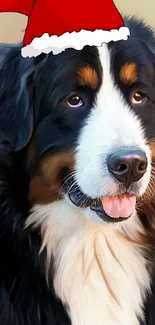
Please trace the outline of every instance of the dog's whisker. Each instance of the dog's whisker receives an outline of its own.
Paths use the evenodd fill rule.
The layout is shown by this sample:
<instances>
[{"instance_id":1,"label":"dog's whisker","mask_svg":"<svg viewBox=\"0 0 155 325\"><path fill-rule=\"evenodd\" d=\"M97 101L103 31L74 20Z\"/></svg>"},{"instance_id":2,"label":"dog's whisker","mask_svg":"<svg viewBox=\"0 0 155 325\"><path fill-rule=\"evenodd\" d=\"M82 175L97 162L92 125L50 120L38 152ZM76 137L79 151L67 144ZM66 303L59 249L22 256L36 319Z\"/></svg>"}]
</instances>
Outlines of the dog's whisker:
<instances>
[{"instance_id":1,"label":"dog's whisker","mask_svg":"<svg viewBox=\"0 0 155 325\"><path fill-rule=\"evenodd\" d=\"M71 173L63 178L63 180L62 185L60 190L62 190L62 189L66 184L66 183L72 179L73 178L74 179L75 172L71 172Z\"/></svg>"},{"instance_id":2,"label":"dog's whisker","mask_svg":"<svg viewBox=\"0 0 155 325\"><path fill-rule=\"evenodd\" d=\"M151 174L150 179L154 181L155 179L155 175Z\"/></svg>"},{"instance_id":3,"label":"dog's whisker","mask_svg":"<svg viewBox=\"0 0 155 325\"><path fill-rule=\"evenodd\" d=\"M71 190L75 185L76 187L76 181L74 181L69 188L67 192L67 194L70 194L68 193L72 191Z\"/></svg>"}]
</instances>

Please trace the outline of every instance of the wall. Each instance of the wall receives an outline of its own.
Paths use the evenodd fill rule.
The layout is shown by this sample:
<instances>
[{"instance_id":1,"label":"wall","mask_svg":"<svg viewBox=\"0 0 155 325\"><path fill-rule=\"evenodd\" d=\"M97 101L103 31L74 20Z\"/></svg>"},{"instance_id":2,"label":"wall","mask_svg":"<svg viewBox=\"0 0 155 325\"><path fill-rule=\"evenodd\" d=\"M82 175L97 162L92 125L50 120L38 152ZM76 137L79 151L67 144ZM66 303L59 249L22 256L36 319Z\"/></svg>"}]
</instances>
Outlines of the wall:
<instances>
[{"instance_id":1,"label":"wall","mask_svg":"<svg viewBox=\"0 0 155 325\"><path fill-rule=\"evenodd\" d=\"M114 1L117 7L120 11L120 12L124 13L128 15L133 15L134 13L137 17L145 19L145 20L155 28L155 0L116 0Z\"/></svg>"}]
</instances>

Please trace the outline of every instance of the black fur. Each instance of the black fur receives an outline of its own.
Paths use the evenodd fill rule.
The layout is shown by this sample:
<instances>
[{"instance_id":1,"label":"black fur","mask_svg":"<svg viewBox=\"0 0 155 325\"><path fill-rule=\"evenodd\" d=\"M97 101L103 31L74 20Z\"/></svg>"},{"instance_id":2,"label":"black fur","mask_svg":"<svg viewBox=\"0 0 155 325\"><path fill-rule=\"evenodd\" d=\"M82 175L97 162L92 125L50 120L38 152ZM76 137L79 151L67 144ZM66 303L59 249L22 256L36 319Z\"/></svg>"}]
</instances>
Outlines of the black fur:
<instances>
[{"instance_id":1,"label":"black fur","mask_svg":"<svg viewBox=\"0 0 155 325\"><path fill-rule=\"evenodd\" d=\"M76 83L75 73L78 66L89 64L97 71L99 82L101 82L101 69L96 48L85 47L83 51L69 50L56 56L50 55L41 55L37 58L31 59L21 58L20 47L0 46L0 53L0 325L71 325L65 307L56 297L51 283L47 287L44 268L44 255L39 256L41 242L40 233L24 229L24 223L30 207L27 199L29 182L31 177L27 156L27 146L34 133L37 140L37 152L38 158L50 148L54 152L71 147L75 140L82 121L89 112L95 97L95 91L86 87L83 92L88 94L84 109L79 112L75 111L71 113L65 106L64 101L68 95L78 88L82 92ZM112 70L115 65L115 81L122 87L119 80L119 64L123 60L139 60L147 66L147 72L143 74L145 82L153 87L151 90L152 98L150 105L151 116L155 117L155 83L154 72L155 60L154 49L155 41L152 32L147 28L131 19L127 24L131 30L131 47L127 49L124 41L108 45L113 49L112 62ZM154 301L155 294L153 290L153 297L148 297L146 305L146 320L145 325L155 325ZM148 139L155 135L154 118L149 130ZM124 89L124 96L128 101L128 91ZM67 129L69 137L64 137ZM143 115L144 122L148 117ZM62 104L65 109L62 114ZM151 207L155 213L155 206Z\"/></svg>"}]
</instances>

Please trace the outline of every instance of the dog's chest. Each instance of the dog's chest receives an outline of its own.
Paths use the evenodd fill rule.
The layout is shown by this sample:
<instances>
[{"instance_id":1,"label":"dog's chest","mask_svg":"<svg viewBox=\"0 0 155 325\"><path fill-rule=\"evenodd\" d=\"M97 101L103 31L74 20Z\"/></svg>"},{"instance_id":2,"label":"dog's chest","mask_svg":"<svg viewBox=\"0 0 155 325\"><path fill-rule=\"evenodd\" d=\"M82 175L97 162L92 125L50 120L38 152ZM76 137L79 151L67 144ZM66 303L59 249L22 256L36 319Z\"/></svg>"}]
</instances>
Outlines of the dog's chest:
<instances>
[{"instance_id":1,"label":"dog's chest","mask_svg":"<svg viewBox=\"0 0 155 325\"><path fill-rule=\"evenodd\" d=\"M36 207L28 220L28 224L40 224L43 236L43 241L42 248L47 248L47 271L50 271L50 266L51 256L53 256L54 264L54 286L56 294L62 301L67 308L69 314L73 325L139 325L139 319L143 314L143 301L150 286L150 279L146 261L143 250L133 243L139 233L143 231L137 217L130 221L124 228L114 229L113 227L96 225L87 221L84 217L75 213L63 203L61 207L59 203L46 207ZM118 230L123 234L127 234L131 241L126 240L124 237L118 235Z\"/></svg>"},{"instance_id":2,"label":"dog's chest","mask_svg":"<svg viewBox=\"0 0 155 325\"><path fill-rule=\"evenodd\" d=\"M55 261L55 275L54 284L56 293L68 307L70 316L72 321L72 325L92 325L96 324L101 325L138 325L139 323L137 316L142 316L142 305L146 290L149 286L149 275L146 268L146 262L141 251L129 244L118 239L111 231L104 234L98 233L78 233L59 242L58 246L56 250Z\"/></svg>"}]
</instances>

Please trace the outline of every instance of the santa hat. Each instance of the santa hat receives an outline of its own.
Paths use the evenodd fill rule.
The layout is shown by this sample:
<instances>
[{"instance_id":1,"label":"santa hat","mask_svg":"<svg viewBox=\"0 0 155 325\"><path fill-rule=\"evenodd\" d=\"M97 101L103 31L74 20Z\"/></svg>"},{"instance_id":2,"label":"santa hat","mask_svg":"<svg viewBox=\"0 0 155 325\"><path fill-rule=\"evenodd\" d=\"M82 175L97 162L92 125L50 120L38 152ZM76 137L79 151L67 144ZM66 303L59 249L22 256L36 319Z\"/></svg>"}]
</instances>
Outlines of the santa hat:
<instances>
[{"instance_id":1,"label":"santa hat","mask_svg":"<svg viewBox=\"0 0 155 325\"><path fill-rule=\"evenodd\" d=\"M23 57L35 57L43 53L53 52L53 54L57 54L68 48L74 48L80 51L85 45L96 46L102 46L103 43L108 43L111 41L126 40L130 34L129 29L125 26L122 18L112 0L100 0L93 2L86 0L80 0L76 1L66 0L6 0L1 2L0 7L0 12L18 12L28 16L28 22L23 41L23 47L21 51Z\"/></svg>"}]
</instances>

